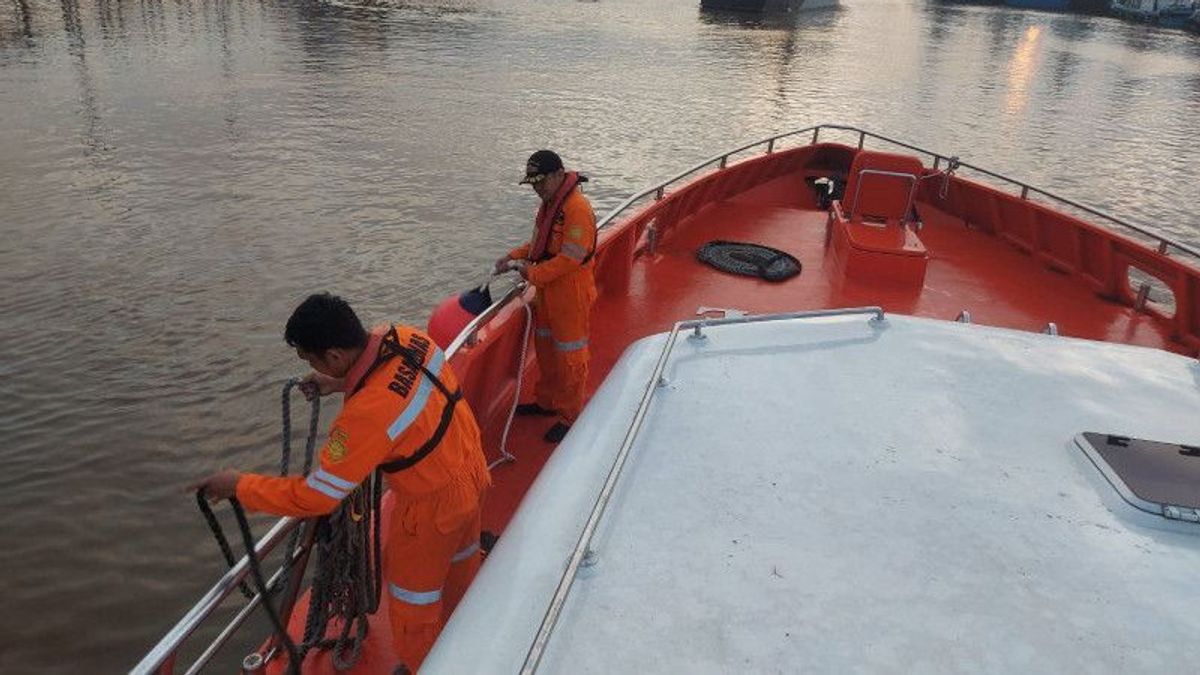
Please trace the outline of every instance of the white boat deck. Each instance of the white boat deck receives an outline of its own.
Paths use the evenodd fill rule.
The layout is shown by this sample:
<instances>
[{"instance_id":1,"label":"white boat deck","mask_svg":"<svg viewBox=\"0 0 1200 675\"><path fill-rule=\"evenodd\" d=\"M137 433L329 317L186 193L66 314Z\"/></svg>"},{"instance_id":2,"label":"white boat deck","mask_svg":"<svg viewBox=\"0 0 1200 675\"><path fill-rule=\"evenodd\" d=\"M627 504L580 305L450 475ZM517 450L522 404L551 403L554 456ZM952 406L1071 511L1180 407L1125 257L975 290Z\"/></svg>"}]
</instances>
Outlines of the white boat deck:
<instances>
[{"instance_id":1,"label":"white boat deck","mask_svg":"<svg viewBox=\"0 0 1200 675\"><path fill-rule=\"evenodd\" d=\"M1191 359L1151 349L896 316L874 325L863 316L710 327L702 341L680 335L595 537L596 564L580 570L540 661L541 672L1200 672L1200 582L1200 526L1146 514L1125 503L1075 444L1077 433L1092 431L1189 444L1200 444L1200 366ZM422 669L430 673L519 672L639 402L666 337L656 336L632 345L546 467Z\"/></svg>"}]
</instances>

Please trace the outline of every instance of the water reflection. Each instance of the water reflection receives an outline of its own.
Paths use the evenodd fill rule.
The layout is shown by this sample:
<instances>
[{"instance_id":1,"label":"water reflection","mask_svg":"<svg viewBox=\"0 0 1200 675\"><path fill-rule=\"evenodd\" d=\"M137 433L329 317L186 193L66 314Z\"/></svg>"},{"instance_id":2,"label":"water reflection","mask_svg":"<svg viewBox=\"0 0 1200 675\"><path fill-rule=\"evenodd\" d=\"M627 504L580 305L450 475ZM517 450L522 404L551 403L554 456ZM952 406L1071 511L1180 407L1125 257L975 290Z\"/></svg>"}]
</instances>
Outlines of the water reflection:
<instances>
[{"instance_id":1,"label":"water reflection","mask_svg":"<svg viewBox=\"0 0 1200 675\"><path fill-rule=\"evenodd\" d=\"M748 28L791 29L802 26L812 29L827 27L835 21L841 7L833 7L789 13L783 12L752 12L720 10L701 7L698 15L703 24L714 25L736 26Z\"/></svg>"},{"instance_id":2,"label":"water reflection","mask_svg":"<svg viewBox=\"0 0 1200 675\"><path fill-rule=\"evenodd\" d=\"M726 53L736 55L754 51L762 55L762 63L753 75L758 95L769 101L778 117L784 118L793 89L797 73L825 67L820 61L811 58L823 51L829 30L838 21L838 8L792 13L759 13L722 11L701 8L699 14L702 24L713 29L701 34L701 44L717 59L722 59Z\"/></svg>"},{"instance_id":3,"label":"water reflection","mask_svg":"<svg viewBox=\"0 0 1200 675\"><path fill-rule=\"evenodd\" d=\"M422 320L429 307L526 234L534 204L511 178L531 149L550 145L593 174L592 194L601 212L635 191L736 143L821 121L862 123L1194 238L1200 190L1194 135L1200 112L1200 39L1114 21L907 0L861 0L781 19L699 12L695 0L560 2L540 0L439 0L374 3L254 0L0 0L0 229L0 283L12 291L0 298L0 369L8 394L0 403L7 439L0 456L15 487L0 491L0 508L13 516L0 544L0 579L9 612L0 615L0 672L121 671L192 600L219 563L205 529L177 485L217 461L235 465L265 464L277 438L277 382L296 370L277 333L296 297L322 287L345 293L372 319ZM46 493L62 497L62 509L41 508ZM73 610L34 621L48 606Z\"/></svg>"},{"instance_id":4,"label":"water reflection","mask_svg":"<svg viewBox=\"0 0 1200 675\"><path fill-rule=\"evenodd\" d=\"M1095 33L1097 21L1084 17L1065 15L1055 15L1048 23L1049 29L1054 36L1069 42L1080 42L1087 41Z\"/></svg>"},{"instance_id":5,"label":"water reflection","mask_svg":"<svg viewBox=\"0 0 1200 675\"><path fill-rule=\"evenodd\" d=\"M28 4L27 0L13 0L14 6L21 29L20 34L27 38L33 37L31 9Z\"/></svg>"},{"instance_id":6,"label":"water reflection","mask_svg":"<svg viewBox=\"0 0 1200 675\"><path fill-rule=\"evenodd\" d=\"M108 133L101 118L94 79L89 65L87 44L78 0L60 0L62 12L64 32L68 38L66 49L74 64L78 86L79 114L84 123L82 135L85 148L83 155L89 158L95 168L99 168L103 155L111 149L110 143L106 140Z\"/></svg>"},{"instance_id":7,"label":"water reflection","mask_svg":"<svg viewBox=\"0 0 1200 675\"><path fill-rule=\"evenodd\" d=\"M101 33L107 39L119 38L125 31L124 12L122 0L97 0L97 3Z\"/></svg>"},{"instance_id":8,"label":"water reflection","mask_svg":"<svg viewBox=\"0 0 1200 675\"><path fill-rule=\"evenodd\" d=\"M1028 87L1031 80L1036 75L1036 68L1039 52L1039 42L1042 30L1040 26L1029 26L1014 50L1008 66L1008 90L1005 109L1009 115L1016 115L1022 112L1028 100Z\"/></svg>"}]
</instances>

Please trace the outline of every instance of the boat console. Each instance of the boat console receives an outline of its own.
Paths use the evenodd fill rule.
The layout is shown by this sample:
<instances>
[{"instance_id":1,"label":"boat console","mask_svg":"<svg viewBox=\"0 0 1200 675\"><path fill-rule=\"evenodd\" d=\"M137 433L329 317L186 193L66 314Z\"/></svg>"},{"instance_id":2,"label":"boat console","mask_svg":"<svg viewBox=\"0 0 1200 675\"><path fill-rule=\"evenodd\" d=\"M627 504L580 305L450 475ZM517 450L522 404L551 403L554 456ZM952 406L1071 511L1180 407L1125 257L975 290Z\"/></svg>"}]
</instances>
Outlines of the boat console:
<instances>
[{"instance_id":1,"label":"boat console","mask_svg":"<svg viewBox=\"0 0 1200 675\"><path fill-rule=\"evenodd\" d=\"M843 199L832 203L827 235L837 270L842 278L881 284L918 291L923 284L929 256L915 229L914 201L925 170L917 157L882 152L862 151L857 154L850 168Z\"/></svg>"}]
</instances>

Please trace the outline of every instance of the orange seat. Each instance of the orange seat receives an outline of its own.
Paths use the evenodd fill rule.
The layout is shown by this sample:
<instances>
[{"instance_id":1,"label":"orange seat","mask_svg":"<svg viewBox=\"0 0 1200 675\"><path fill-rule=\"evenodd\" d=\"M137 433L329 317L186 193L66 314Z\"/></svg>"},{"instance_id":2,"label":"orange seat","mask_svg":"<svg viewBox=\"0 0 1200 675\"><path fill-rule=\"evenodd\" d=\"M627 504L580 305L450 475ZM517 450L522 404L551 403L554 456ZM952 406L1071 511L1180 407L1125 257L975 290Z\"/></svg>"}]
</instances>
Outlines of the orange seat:
<instances>
[{"instance_id":1,"label":"orange seat","mask_svg":"<svg viewBox=\"0 0 1200 675\"><path fill-rule=\"evenodd\" d=\"M860 151L852 163L845 190L842 206L849 220L859 222L903 223L907 220L920 178L925 169L917 157L882 152Z\"/></svg>"},{"instance_id":2,"label":"orange seat","mask_svg":"<svg viewBox=\"0 0 1200 675\"><path fill-rule=\"evenodd\" d=\"M908 227L918 186L925 169L917 157L861 150L851 164L843 200L832 205L830 219L830 242L835 261L844 278L906 286L919 290L923 284L928 258L927 251L914 230Z\"/></svg>"}]
</instances>

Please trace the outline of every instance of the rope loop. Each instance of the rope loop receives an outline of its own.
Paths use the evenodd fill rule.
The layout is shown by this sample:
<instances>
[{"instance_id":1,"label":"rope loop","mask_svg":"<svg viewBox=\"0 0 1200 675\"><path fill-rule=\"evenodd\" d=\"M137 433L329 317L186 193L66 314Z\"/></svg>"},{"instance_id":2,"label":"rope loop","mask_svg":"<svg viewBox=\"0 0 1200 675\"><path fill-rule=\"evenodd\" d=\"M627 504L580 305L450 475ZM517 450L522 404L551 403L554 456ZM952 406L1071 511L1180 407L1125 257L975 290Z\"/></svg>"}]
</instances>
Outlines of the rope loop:
<instances>
[{"instance_id":1,"label":"rope loop","mask_svg":"<svg viewBox=\"0 0 1200 675\"><path fill-rule=\"evenodd\" d=\"M278 637L288 654L288 673L299 673L299 667L310 649L330 650L334 667L340 671L350 670L360 658L368 630L368 616L379 609L382 585L381 528L382 475L377 469L329 514L309 520L291 534L281 566L280 581L274 589L289 588L302 528L315 528L314 546L317 558L311 586L309 608L302 642L298 645L289 637L284 623L289 617L280 617L270 598L273 590L267 587L254 546L254 538L242 507L235 497L229 499L241 534L253 579ZM291 465L291 392L293 388L305 389L310 385L302 378L291 378L284 384L281 396L282 428L280 476L289 476ZM198 506L210 528L228 565L232 568L236 563L231 547L202 489L196 496ZM316 452L320 410L320 396L312 395L302 475L307 475L312 469ZM330 620L340 621L341 628L336 638L326 638ZM256 595L244 581L238 585L243 595L251 599Z\"/></svg>"}]
</instances>

